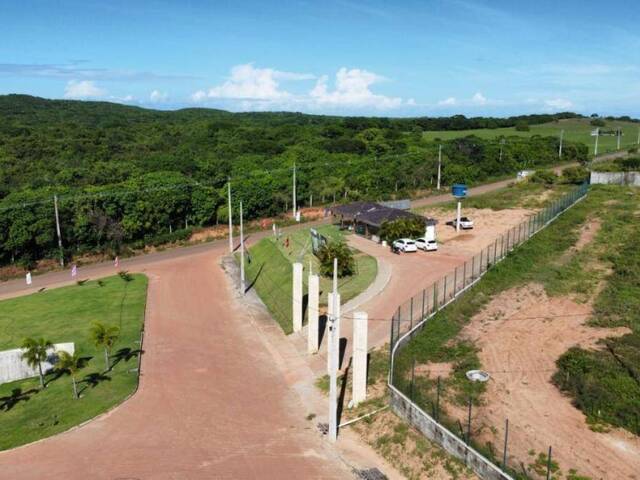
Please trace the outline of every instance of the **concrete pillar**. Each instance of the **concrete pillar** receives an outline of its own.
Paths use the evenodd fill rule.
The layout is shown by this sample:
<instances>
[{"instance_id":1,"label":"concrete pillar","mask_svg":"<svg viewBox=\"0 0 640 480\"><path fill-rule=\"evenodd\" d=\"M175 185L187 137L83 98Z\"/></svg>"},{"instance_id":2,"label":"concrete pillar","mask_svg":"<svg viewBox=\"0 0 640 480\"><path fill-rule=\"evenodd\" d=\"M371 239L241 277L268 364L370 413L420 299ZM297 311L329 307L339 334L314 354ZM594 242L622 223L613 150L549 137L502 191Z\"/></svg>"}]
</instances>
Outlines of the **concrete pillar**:
<instances>
[{"instance_id":1,"label":"concrete pillar","mask_svg":"<svg viewBox=\"0 0 640 480\"><path fill-rule=\"evenodd\" d=\"M317 353L318 349L319 323L319 275L309 275L308 284L308 353L311 354Z\"/></svg>"},{"instance_id":2,"label":"concrete pillar","mask_svg":"<svg viewBox=\"0 0 640 480\"><path fill-rule=\"evenodd\" d=\"M337 294L337 311L333 312L333 293L328 293L328 312L327 325L325 329L325 336L327 339L327 370L330 374L331 368L331 355L332 351L338 352L337 353L338 362L336 364L336 368L338 368L339 358L340 324L340 312L341 308L340 303L340 294ZM331 318L336 318L336 319L333 325L333 335L328 335L331 324Z\"/></svg>"},{"instance_id":3,"label":"concrete pillar","mask_svg":"<svg viewBox=\"0 0 640 480\"><path fill-rule=\"evenodd\" d=\"M293 332L299 332L302 328L303 306L303 267L302 263L293 263L293 297L292 301L293 315Z\"/></svg>"},{"instance_id":4,"label":"concrete pillar","mask_svg":"<svg viewBox=\"0 0 640 480\"><path fill-rule=\"evenodd\" d=\"M368 314L365 312L355 312L353 323L353 367L352 388L353 386L352 399L355 406L366 399L367 356L368 346L367 348L368 338Z\"/></svg>"}]
</instances>

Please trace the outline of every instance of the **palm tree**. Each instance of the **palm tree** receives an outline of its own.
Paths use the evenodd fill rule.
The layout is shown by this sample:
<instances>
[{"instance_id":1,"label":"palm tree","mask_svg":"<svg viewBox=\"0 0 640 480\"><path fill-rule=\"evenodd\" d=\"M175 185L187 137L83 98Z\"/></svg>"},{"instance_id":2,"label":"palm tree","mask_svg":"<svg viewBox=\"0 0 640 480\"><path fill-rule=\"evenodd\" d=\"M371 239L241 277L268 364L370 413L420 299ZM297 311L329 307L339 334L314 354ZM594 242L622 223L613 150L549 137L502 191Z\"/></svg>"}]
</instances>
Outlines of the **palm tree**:
<instances>
[{"instance_id":1,"label":"palm tree","mask_svg":"<svg viewBox=\"0 0 640 480\"><path fill-rule=\"evenodd\" d=\"M24 351L22 354L22 359L26 361L29 366L33 368L37 366L39 374L41 388L45 388L44 375L42 368L42 363L47 359L48 355L47 350L53 346L51 342L43 338L37 339L29 338L25 338L22 343L21 347Z\"/></svg>"},{"instance_id":2,"label":"palm tree","mask_svg":"<svg viewBox=\"0 0 640 480\"><path fill-rule=\"evenodd\" d=\"M115 326L106 326L99 322L94 322L90 332L91 339L96 347L97 348L101 347L104 349L105 361L105 369L107 372L110 368L109 356L112 348L119 336L119 328Z\"/></svg>"},{"instance_id":3,"label":"palm tree","mask_svg":"<svg viewBox=\"0 0 640 480\"><path fill-rule=\"evenodd\" d=\"M73 392L75 400L79 398L77 389L76 376L77 372L84 367L85 363L83 358L79 357L78 353L71 354L65 351L61 351L58 355L58 361L55 367L57 370L63 373L69 373L72 379Z\"/></svg>"}]
</instances>

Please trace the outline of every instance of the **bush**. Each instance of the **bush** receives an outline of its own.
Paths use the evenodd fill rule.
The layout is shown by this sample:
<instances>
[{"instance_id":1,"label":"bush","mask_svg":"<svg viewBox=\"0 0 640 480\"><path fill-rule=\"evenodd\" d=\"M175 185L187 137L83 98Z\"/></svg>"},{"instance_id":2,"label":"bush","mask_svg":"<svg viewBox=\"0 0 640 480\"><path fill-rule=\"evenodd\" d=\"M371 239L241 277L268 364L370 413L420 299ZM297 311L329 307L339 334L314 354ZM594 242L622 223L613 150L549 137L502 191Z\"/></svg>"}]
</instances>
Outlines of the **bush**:
<instances>
[{"instance_id":1,"label":"bush","mask_svg":"<svg viewBox=\"0 0 640 480\"><path fill-rule=\"evenodd\" d=\"M553 171L549 170L541 170L536 172L531 178L531 182L538 183L548 185L552 185L557 182L558 177Z\"/></svg>"},{"instance_id":2,"label":"bush","mask_svg":"<svg viewBox=\"0 0 640 480\"><path fill-rule=\"evenodd\" d=\"M635 170L634 171L640 170L640 157L631 157L629 158L625 158L620 160L620 163L624 170L629 171Z\"/></svg>"},{"instance_id":3,"label":"bush","mask_svg":"<svg viewBox=\"0 0 640 480\"><path fill-rule=\"evenodd\" d=\"M379 233L380 238L388 242L392 242L401 238L413 238L422 236L425 232L425 220L421 217L412 217L410 218L403 218L393 221L384 222L381 226Z\"/></svg>"},{"instance_id":4,"label":"bush","mask_svg":"<svg viewBox=\"0 0 640 480\"><path fill-rule=\"evenodd\" d=\"M599 118L595 118L591 120L590 123L593 126L600 127L604 127L606 126L606 122L603 120Z\"/></svg>"},{"instance_id":5,"label":"bush","mask_svg":"<svg viewBox=\"0 0 640 480\"><path fill-rule=\"evenodd\" d=\"M588 178L589 174L588 170L585 167L579 166L565 168L562 174L561 182L567 184L580 184L584 182Z\"/></svg>"},{"instance_id":6,"label":"bush","mask_svg":"<svg viewBox=\"0 0 640 480\"><path fill-rule=\"evenodd\" d=\"M515 130L518 131L525 132L530 130L528 123L524 122L518 122L515 126Z\"/></svg>"},{"instance_id":7,"label":"bush","mask_svg":"<svg viewBox=\"0 0 640 480\"><path fill-rule=\"evenodd\" d=\"M331 242L319 248L317 256L320 262L320 273L326 277L331 277L333 274L333 266L334 258L338 258L338 277L351 276L355 270L355 264L352 251L344 242Z\"/></svg>"}]
</instances>

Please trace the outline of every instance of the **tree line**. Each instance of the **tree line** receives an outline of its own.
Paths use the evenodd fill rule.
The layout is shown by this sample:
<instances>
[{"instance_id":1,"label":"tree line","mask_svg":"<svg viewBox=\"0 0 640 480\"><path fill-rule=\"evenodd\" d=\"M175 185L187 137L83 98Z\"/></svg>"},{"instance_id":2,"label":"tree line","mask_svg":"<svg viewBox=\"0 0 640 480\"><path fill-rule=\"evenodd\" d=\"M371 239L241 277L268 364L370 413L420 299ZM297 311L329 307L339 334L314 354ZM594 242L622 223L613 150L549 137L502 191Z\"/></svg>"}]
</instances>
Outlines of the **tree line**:
<instances>
[{"instance_id":1,"label":"tree line","mask_svg":"<svg viewBox=\"0 0 640 480\"><path fill-rule=\"evenodd\" d=\"M18 261L26 265L58 254L53 197L57 195L62 237L66 256L88 251L119 250L129 245L139 246L188 234L189 228L227 221L226 190L230 178L235 209L242 198L247 219L278 215L291 207L293 167L296 171L298 205L407 196L410 192L431 187L435 182L440 144L424 140L423 129L432 127L431 121L444 122L436 128L455 128L440 119L402 119L316 116L293 113L253 113L239 114L207 109L186 109L169 113L101 102L55 101L17 95L0 97L0 265ZM559 139L552 137L513 137L491 140L471 136L442 142L442 183L464 182L472 184L527 168L556 164ZM587 161L587 147L566 141L563 145L563 161ZM528 116L530 122L566 117L560 116ZM522 121L520 116L495 121Z\"/></svg>"}]
</instances>

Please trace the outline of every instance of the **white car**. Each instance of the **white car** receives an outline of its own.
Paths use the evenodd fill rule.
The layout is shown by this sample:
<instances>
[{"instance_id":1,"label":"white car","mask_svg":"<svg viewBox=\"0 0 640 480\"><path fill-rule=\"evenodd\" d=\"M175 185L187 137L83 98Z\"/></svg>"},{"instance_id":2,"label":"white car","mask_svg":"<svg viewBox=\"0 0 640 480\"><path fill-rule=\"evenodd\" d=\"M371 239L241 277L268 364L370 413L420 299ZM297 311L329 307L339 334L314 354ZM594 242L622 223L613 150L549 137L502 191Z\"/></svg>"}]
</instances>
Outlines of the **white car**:
<instances>
[{"instance_id":1,"label":"white car","mask_svg":"<svg viewBox=\"0 0 640 480\"><path fill-rule=\"evenodd\" d=\"M418 238L415 243L417 248L426 251L437 251L438 249L438 245L436 240L427 240L424 238Z\"/></svg>"},{"instance_id":2,"label":"white car","mask_svg":"<svg viewBox=\"0 0 640 480\"><path fill-rule=\"evenodd\" d=\"M460 220L460 227L463 229L472 229L474 228L474 224L472 220L467 217L461 217Z\"/></svg>"},{"instance_id":3,"label":"white car","mask_svg":"<svg viewBox=\"0 0 640 480\"><path fill-rule=\"evenodd\" d=\"M417 250L416 241L406 238L396 240L393 244L394 249L398 250L405 253L412 252L416 252Z\"/></svg>"}]
</instances>

